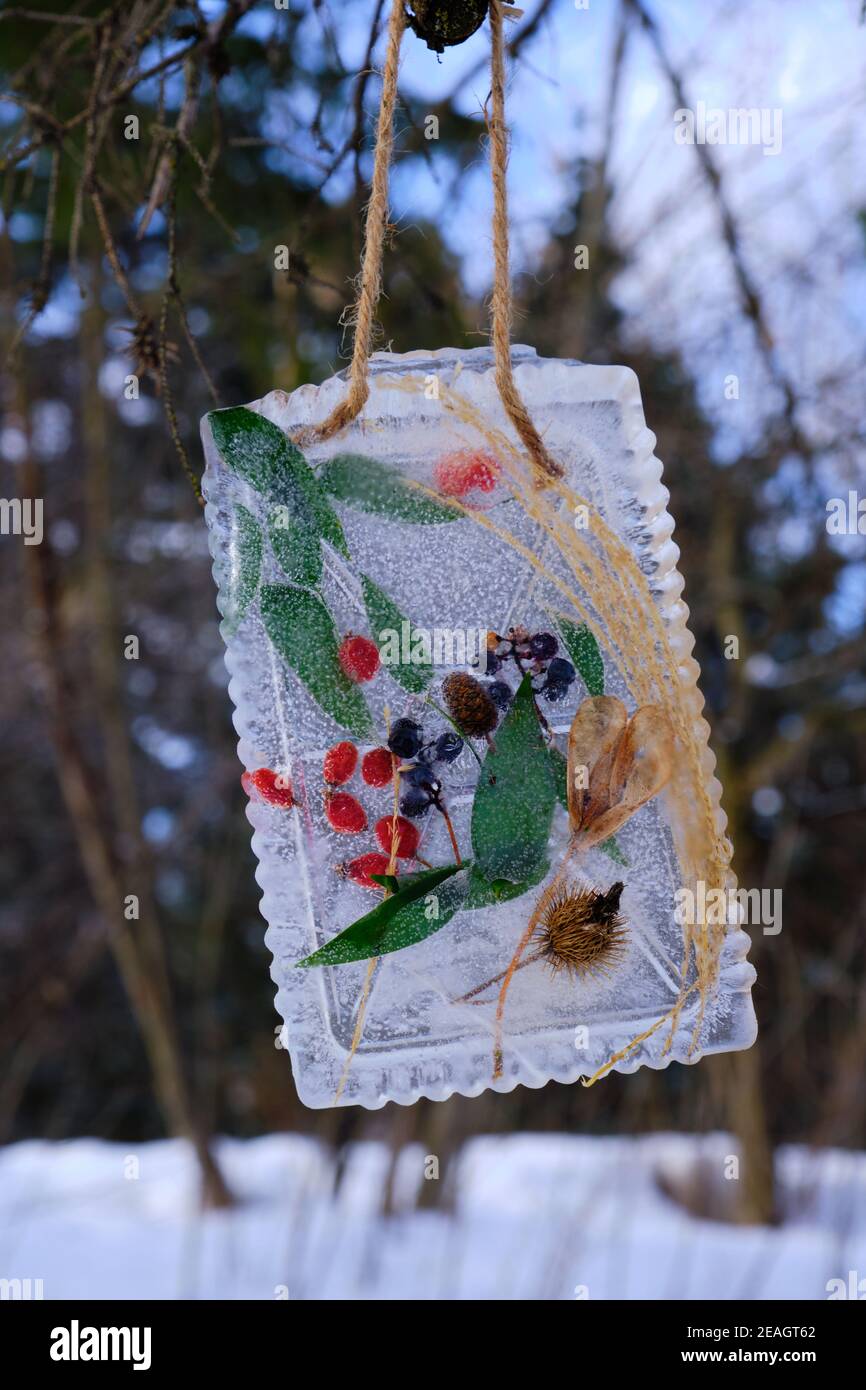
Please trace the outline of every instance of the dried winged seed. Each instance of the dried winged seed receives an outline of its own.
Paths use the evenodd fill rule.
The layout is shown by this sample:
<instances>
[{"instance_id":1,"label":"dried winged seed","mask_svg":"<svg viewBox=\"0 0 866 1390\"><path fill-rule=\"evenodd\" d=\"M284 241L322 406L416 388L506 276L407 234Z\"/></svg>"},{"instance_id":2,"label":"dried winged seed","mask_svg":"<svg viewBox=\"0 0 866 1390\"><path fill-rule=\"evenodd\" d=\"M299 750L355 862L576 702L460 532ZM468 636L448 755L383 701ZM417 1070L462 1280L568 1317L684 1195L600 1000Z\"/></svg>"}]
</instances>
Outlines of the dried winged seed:
<instances>
[{"instance_id":1,"label":"dried winged seed","mask_svg":"<svg viewBox=\"0 0 866 1390\"><path fill-rule=\"evenodd\" d=\"M611 804L624 804L637 808L662 788L671 776L674 754L674 735L669 719L657 705L640 707L632 717L616 752L610 780Z\"/></svg>"},{"instance_id":2,"label":"dried winged seed","mask_svg":"<svg viewBox=\"0 0 866 1390\"><path fill-rule=\"evenodd\" d=\"M674 753L674 735L666 715L657 706L646 706L638 710L629 725L616 751L611 777L611 786L616 798L613 805L586 824L581 839L586 848L603 841L613 834L643 805L664 787L672 773Z\"/></svg>"},{"instance_id":3,"label":"dried winged seed","mask_svg":"<svg viewBox=\"0 0 866 1390\"><path fill-rule=\"evenodd\" d=\"M569 816L572 830L577 830L586 824L590 807L605 810L608 803L606 792L609 783L610 763L608 759L619 740L627 724L627 712L622 702L615 697L600 696L587 699L580 706L571 725L568 743L568 776L567 780ZM586 784L586 770L589 770L589 788Z\"/></svg>"}]
</instances>

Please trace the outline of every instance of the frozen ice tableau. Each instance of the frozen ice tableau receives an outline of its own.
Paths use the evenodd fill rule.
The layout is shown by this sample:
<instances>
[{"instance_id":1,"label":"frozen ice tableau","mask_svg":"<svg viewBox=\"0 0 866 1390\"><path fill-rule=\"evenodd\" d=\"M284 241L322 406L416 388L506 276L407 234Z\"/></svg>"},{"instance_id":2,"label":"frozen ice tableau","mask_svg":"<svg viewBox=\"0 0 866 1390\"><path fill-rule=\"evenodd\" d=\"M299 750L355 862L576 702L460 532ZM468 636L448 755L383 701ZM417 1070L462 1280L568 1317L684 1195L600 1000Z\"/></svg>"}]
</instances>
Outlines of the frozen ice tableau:
<instances>
[{"instance_id":1,"label":"frozen ice tableau","mask_svg":"<svg viewBox=\"0 0 866 1390\"><path fill-rule=\"evenodd\" d=\"M331 410L345 389L340 378L209 415L204 423L207 515L261 887L280 1011L299 1095L310 1106L399 1102L601 1076L749 1046L755 1037L747 938L735 921L680 922L677 894L736 888L697 678L667 500L633 372L539 358L528 348L514 348L515 381L563 477L539 477L517 445L496 389L490 351L378 354L371 359L370 396L363 414L336 438L300 448L294 441Z\"/></svg>"}]
</instances>

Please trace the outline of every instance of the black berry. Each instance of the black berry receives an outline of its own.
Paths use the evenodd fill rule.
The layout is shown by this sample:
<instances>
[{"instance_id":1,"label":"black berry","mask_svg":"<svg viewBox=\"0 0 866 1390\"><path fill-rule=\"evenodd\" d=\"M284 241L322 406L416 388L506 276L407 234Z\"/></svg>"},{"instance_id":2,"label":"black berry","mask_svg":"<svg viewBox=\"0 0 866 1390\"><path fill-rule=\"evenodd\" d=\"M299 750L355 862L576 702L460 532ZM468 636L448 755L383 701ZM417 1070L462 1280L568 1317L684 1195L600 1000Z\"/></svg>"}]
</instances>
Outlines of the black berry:
<instances>
[{"instance_id":1,"label":"black berry","mask_svg":"<svg viewBox=\"0 0 866 1390\"><path fill-rule=\"evenodd\" d=\"M541 632L531 637L529 644L531 654L535 659L543 661L555 657L558 650L558 643L556 637L548 632Z\"/></svg>"},{"instance_id":2,"label":"black berry","mask_svg":"<svg viewBox=\"0 0 866 1390\"><path fill-rule=\"evenodd\" d=\"M400 800L400 810L402 814L410 818L416 818L426 813L432 803L432 799L428 791L419 787L410 787Z\"/></svg>"},{"instance_id":3,"label":"black berry","mask_svg":"<svg viewBox=\"0 0 866 1390\"><path fill-rule=\"evenodd\" d=\"M392 727L387 746L399 757L409 759L414 758L418 753L421 747L422 737L422 726L409 718L401 718L396 721Z\"/></svg>"},{"instance_id":4,"label":"black berry","mask_svg":"<svg viewBox=\"0 0 866 1390\"><path fill-rule=\"evenodd\" d=\"M554 702L561 700L567 697L569 690L569 684L548 681L542 689L542 692L547 700Z\"/></svg>"},{"instance_id":5,"label":"black berry","mask_svg":"<svg viewBox=\"0 0 866 1390\"><path fill-rule=\"evenodd\" d=\"M415 788L423 788L435 790L439 785L431 768L425 764L417 764L401 773L401 778L406 785Z\"/></svg>"},{"instance_id":6,"label":"black berry","mask_svg":"<svg viewBox=\"0 0 866 1390\"><path fill-rule=\"evenodd\" d=\"M488 685L487 690L489 696L499 710L504 711L509 707L512 699L512 690L506 682L502 681L494 681Z\"/></svg>"},{"instance_id":7,"label":"black berry","mask_svg":"<svg viewBox=\"0 0 866 1390\"><path fill-rule=\"evenodd\" d=\"M450 765L460 754L464 746L462 738L453 731L446 731L440 735L436 742L435 749L436 760Z\"/></svg>"},{"instance_id":8,"label":"black berry","mask_svg":"<svg viewBox=\"0 0 866 1390\"><path fill-rule=\"evenodd\" d=\"M576 671L571 662L561 658L554 658L547 669L547 684L563 685L568 686L576 679Z\"/></svg>"}]
</instances>

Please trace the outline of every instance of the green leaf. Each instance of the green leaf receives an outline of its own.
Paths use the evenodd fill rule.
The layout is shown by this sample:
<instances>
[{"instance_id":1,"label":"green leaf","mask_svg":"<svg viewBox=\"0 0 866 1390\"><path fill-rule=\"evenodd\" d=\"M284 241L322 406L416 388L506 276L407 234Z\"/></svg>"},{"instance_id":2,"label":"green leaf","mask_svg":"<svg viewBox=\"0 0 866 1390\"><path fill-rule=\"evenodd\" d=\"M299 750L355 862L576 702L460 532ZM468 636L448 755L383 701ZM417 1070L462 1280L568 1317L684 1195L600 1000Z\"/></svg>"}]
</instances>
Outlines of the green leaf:
<instances>
[{"instance_id":1,"label":"green leaf","mask_svg":"<svg viewBox=\"0 0 866 1390\"><path fill-rule=\"evenodd\" d=\"M412 881L309 956L296 963L296 968L323 965L337 965L388 954L418 943L442 928L457 912L465 899L469 878L467 871L454 864L412 876ZM436 915L431 916L429 898L431 894L435 897Z\"/></svg>"},{"instance_id":2,"label":"green leaf","mask_svg":"<svg viewBox=\"0 0 866 1390\"><path fill-rule=\"evenodd\" d=\"M259 492L269 494L281 478L281 463L287 453L300 454L276 425L245 407L235 407L212 412L207 416L215 444L226 465Z\"/></svg>"},{"instance_id":3,"label":"green leaf","mask_svg":"<svg viewBox=\"0 0 866 1390\"><path fill-rule=\"evenodd\" d=\"M515 884L531 879L545 861L556 792L555 779L534 702L529 675L523 680L507 713L495 734L495 748L488 752L479 776L473 804L471 829L473 850L478 869L489 883L504 878Z\"/></svg>"},{"instance_id":4,"label":"green leaf","mask_svg":"<svg viewBox=\"0 0 866 1390\"><path fill-rule=\"evenodd\" d=\"M322 570L321 540L326 540L348 559L348 552L342 527L320 484L301 453L278 427L259 414L241 407L210 413L209 419L216 444L225 462L235 473L267 496L270 505L268 528L275 556L288 579L312 588L319 582Z\"/></svg>"},{"instance_id":5,"label":"green leaf","mask_svg":"<svg viewBox=\"0 0 866 1390\"><path fill-rule=\"evenodd\" d=\"M547 874L549 865L546 859L531 879L516 884L504 879L488 882L479 871L473 862L470 867L469 890L464 906L466 911L478 909L517 898L539 883Z\"/></svg>"},{"instance_id":6,"label":"green leaf","mask_svg":"<svg viewBox=\"0 0 866 1390\"><path fill-rule=\"evenodd\" d=\"M324 489L339 500L364 511L419 524L436 524L460 520L463 514L446 502L433 499L411 485L392 467L368 456L356 454L339 454L326 463L319 476Z\"/></svg>"},{"instance_id":7,"label":"green leaf","mask_svg":"<svg viewBox=\"0 0 866 1390\"><path fill-rule=\"evenodd\" d=\"M556 790L557 798L565 809L568 810L567 781L567 759L556 747L550 746L549 751L556 784ZM621 866L628 866L629 861L613 836L598 845L599 849L606 854L616 863Z\"/></svg>"},{"instance_id":8,"label":"green leaf","mask_svg":"<svg viewBox=\"0 0 866 1390\"><path fill-rule=\"evenodd\" d=\"M619 846L615 837L610 837L605 841L600 843L598 847L601 851L610 857L613 862L620 866L627 867L629 863L628 859Z\"/></svg>"},{"instance_id":9,"label":"green leaf","mask_svg":"<svg viewBox=\"0 0 866 1390\"><path fill-rule=\"evenodd\" d=\"M392 894L398 892L401 885L397 875L385 874L371 874L368 876Z\"/></svg>"},{"instance_id":10,"label":"green leaf","mask_svg":"<svg viewBox=\"0 0 866 1390\"><path fill-rule=\"evenodd\" d=\"M246 614L259 586L263 545L262 532L256 520L247 508L237 504L235 508L236 529L232 537L229 569L223 588L225 599L224 619L226 635L231 636L236 631Z\"/></svg>"},{"instance_id":11,"label":"green leaf","mask_svg":"<svg viewBox=\"0 0 866 1390\"><path fill-rule=\"evenodd\" d=\"M268 532L274 556L286 577L293 582L309 588L315 588L321 579L323 564L319 536L314 528L301 522L282 503L270 508L268 519Z\"/></svg>"},{"instance_id":12,"label":"green leaf","mask_svg":"<svg viewBox=\"0 0 866 1390\"><path fill-rule=\"evenodd\" d=\"M595 637L587 625L577 625L565 618L559 618L558 624L564 643L570 658L581 676L590 696L599 696L604 694L605 686L605 676L603 659Z\"/></svg>"},{"instance_id":13,"label":"green leaf","mask_svg":"<svg viewBox=\"0 0 866 1390\"><path fill-rule=\"evenodd\" d=\"M462 867L469 872L468 891L462 908L468 911L482 908L519 897L543 880L550 868L546 860L531 880L516 884L504 879L488 882L479 871L472 860L464 860ZM430 871L426 870L399 876L399 880L396 876L371 874L372 878L391 891L407 886Z\"/></svg>"},{"instance_id":14,"label":"green leaf","mask_svg":"<svg viewBox=\"0 0 866 1390\"><path fill-rule=\"evenodd\" d=\"M557 798L563 807L568 811L567 772L567 760L564 754L551 744L548 750L555 781Z\"/></svg>"},{"instance_id":15,"label":"green leaf","mask_svg":"<svg viewBox=\"0 0 866 1390\"><path fill-rule=\"evenodd\" d=\"M390 598L367 576L362 576L364 598L371 630L378 647L381 641L381 632L390 630L396 633L402 656L402 626L405 620L404 616ZM411 693L422 693L433 678L433 668L430 662L406 662L399 660L395 663L387 663L386 668L398 683ZM410 638L409 651L411 655L415 630L410 628Z\"/></svg>"},{"instance_id":16,"label":"green leaf","mask_svg":"<svg viewBox=\"0 0 866 1390\"><path fill-rule=\"evenodd\" d=\"M361 738L373 733L373 724L365 702L357 686L348 679L338 661L339 638L330 614L319 596L287 585L264 585L261 592L260 607L263 623L270 639L288 665L296 672L320 706L343 728Z\"/></svg>"}]
</instances>

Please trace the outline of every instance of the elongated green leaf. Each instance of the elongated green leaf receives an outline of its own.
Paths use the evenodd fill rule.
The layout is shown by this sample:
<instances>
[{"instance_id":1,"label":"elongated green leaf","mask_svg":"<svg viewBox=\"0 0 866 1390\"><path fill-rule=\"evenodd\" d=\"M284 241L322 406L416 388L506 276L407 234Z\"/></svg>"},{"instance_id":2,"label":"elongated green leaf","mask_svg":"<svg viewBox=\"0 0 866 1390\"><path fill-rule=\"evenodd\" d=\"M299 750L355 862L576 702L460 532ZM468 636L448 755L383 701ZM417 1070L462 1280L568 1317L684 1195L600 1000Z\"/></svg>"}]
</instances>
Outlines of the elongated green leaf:
<instances>
[{"instance_id":1,"label":"elongated green leaf","mask_svg":"<svg viewBox=\"0 0 866 1390\"><path fill-rule=\"evenodd\" d=\"M325 490L338 499L361 510L419 524L436 524L459 520L462 512L446 503L429 497L406 482L395 469L366 455L340 454L328 461L321 471L320 480Z\"/></svg>"},{"instance_id":2,"label":"elongated green leaf","mask_svg":"<svg viewBox=\"0 0 866 1390\"><path fill-rule=\"evenodd\" d=\"M301 453L278 427L259 414L242 407L210 413L209 419L217 447L229 467L267 497L270 504L268 528L275 556L288 579L311 588L317 584L322 572L321 540L326 540L347 558L348 552L341 525L320 484Z\"/></svg>"},{"instance_id":3,"label":"elongated green leaf","mask_svg":"<svg viewBox=\"0 0 866 1390\"><path fill-rule=\"evenodd\" d=\"M322 709L347 731L361 738L371 734L373 729L371 717L358 687L346 677L338 661L339 639L332 619L320 596L285 585L264 585L261 592L260 607L263 622L269 637L285 661L299 676Z\"/></svg>"},{"instance_id":4,"label":"elongated green leaf","mask_svg":"<svg viewBox=\"0 0 866 1390\"><path fill-rule=\"evenodd\" d=\"M273 423L245 407L235 407L211 412L208 417L215 445L227 466L259 492L269 494L281 480L283 463L287 455L293 454L303 461L302 455Z\"/></svg>"},{"instance_id":5,"label":"elongated green leaf","mask_svg":"<svg viewBox=\"0 0 866 1390\"><path fill-rule=\"evenodd\" d=\"M559 618L558 625L569 656L582 678L590 696L599 696L604 694L605 686L605 676L603 659L595 637L586 624L577 625L564 618Z\"/></svg>"},{"instance_id":6,"label":"elongated green leaf","mask_svg":"<svg viewBox=\"0 0 866 1390\"><path fill-rule=\"evenodd\" d=\"M543 880L550 868L546 861L531 880L516 884L503 879L490 883L480 873L473 860L463 862L462 868L469 872L468 889L462 908L467 911L479 909L519 897ZM416 873L399 876L371 874L372 878L392 892L409 885L423 875Z\"/></svg>"},{"instance_id":7,"label":"elongated green leaf","mask_svg":"<svg viewBox=\"0 0 866 1390\"><path fill-rule=\"evenodd\" d=\"M341 964L388 954L418 943L442 928L461 907L468 889L469 872L454 864L412 876L412 882L404 886L311 955L296 963L297 967Z\"/></svg>"},{"instance_id":8,"label":"elongated green leaf","mask_svg":"<svg viewBox=\"0 0 866 1390\"><path fill-rule=\"evenodd\" d=\"M495 734L495 748L488 752L478 778L473 805L471 828L473 850L478 869L489 883L504 878L515 884L531 879L545 861L556 792L555 779L534 702L529 675L523 680L507 713Z\"/></svg>"},{"instance_id":9,"label":"elongated green leaf","mask_svg":"<svg viewBox=\"0 0 866 1390\"><path fill-rule=\"evenodd\" d=\"M260 579L263 544L261 529L252 514L243 506L237 505L235 509L236 529L231 542L230 565L223 590L225 601L224 619L226 635L231 636L242 622L257 591Z\"/></svg>"},{"instance_id":10,"label":"elongated green leaf","mask_svg":"<svg viewBox=\"0 0 866 1390\"><path fill-rule=\"evenodd\" d=\"M322 575L323 563L319 536L316 530L291 512L285 504L276 504L270 508L268 516L268 532L274 556L287 579L297 584L312 588L318 585Z\"/></svg>"},{"instance_id":11,"label":"elongated green leaf","mask_svg":"<svg viewBox=\"0 0 866 1390\"><path fill-rule=\"evenodd\" d=\"M396 681L411 693L422 693L433 678L432 664L428 661L403 661L403 630L404 616L390 598L368 576L362 576L364 598L371 630L385 665ZM408 653L411 657L414 646L414 630L409 626ZM396 645L397 661L388 661L388 647ZM393 633L394 637L387 639L383 637L382 633Z\"/></svg>"},{"instance_id":12,"label":"elongated green leaf","mask_svg":"<svg viewBox=\"0 0 866 1390\"><path fill-rule=\"evenodd\" d=\"M566 810L568 809L567 780L567 760L564 754L552 744L548 750L555 779L557 799Z\"/></svg>"},{"instance_id":13,"label":"elongated green leaf","mask_svg":"<svg viewBox=\"0 0 866 1390\"><path fill-rule=\"evenodd\" d=\"M568 810L567 782L567 758L556 748L552 746L549 749L556 785L557 798L565 809ZM628 859L620 847L615 837L611 837L598 845L599 849L610 857L612 861L621 866L628 866Z\"/></svg>"}]
</instances>

